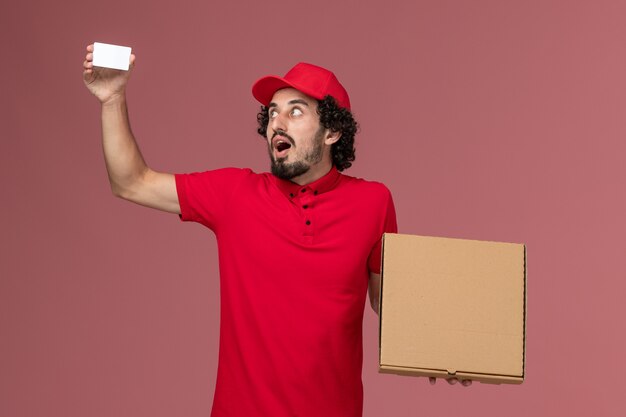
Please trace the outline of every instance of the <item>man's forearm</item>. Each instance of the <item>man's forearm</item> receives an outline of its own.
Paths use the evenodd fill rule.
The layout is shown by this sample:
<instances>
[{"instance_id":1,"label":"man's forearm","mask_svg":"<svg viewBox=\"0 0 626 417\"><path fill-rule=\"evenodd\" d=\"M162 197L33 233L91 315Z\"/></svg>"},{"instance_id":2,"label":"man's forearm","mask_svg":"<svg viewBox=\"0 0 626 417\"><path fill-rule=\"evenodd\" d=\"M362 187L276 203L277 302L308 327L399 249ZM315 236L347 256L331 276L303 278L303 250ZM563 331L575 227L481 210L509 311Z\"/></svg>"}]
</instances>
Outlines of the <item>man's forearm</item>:
<instances>
[{"instance_id":1,"label":"man's forearm","mask_svg":"<svg viewBox=\"0 0 626 417\"><path fill-rule=\"evenodd\" d=\"M369 288L369 292L370 304L375 313L379 315L379 302L381 282L381 278L380 274L370 272L369 285L368 283Z\"/></svg>"},{"instance_id":2,"label":"man's forearm","mask_svg":"<svg viewBox=\"0 0 626 417\"><path fill-rule=\"evenodd\" d=\"M133 185L139 182L147 170L147 166L142 156L131 130L129 120L126 100L125 96L121 95L102 104L102 127L104 156L112 191L117 196L124 197L132 193Z\"/></svg>"}]
</instances>

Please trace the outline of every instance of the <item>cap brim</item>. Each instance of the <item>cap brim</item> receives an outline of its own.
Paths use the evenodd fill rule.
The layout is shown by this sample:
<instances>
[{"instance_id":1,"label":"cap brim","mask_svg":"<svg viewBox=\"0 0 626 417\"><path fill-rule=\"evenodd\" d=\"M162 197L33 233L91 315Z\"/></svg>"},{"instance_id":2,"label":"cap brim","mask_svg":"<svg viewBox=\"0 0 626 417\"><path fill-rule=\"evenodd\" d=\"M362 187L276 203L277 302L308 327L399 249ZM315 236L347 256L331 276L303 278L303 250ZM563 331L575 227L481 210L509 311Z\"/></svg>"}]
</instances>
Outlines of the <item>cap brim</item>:
<instances>
[{"instance_id":1,"label":"cap brim","mask_svg":"<svg viewBox=\"0 0 626 417\"><path fill-rule=\"evenodd\" d=\"M265 106L269 105L274 94L279 90L283 88L293 88L318 100L324 97L317 97L309 91L301 86L299 86L288 81L281 77L275 76L265 76L256 81L252 88L252 94L259 102Z\"/></svg>"},{"instance_id":2,"label":"cap brim","mask_svg":"<svg viewBox=\"0 0 626 417\"><path fill-rule=\"evenodd\" d=\"M276 76L266 76L256 81L252 88L252 92L257 101L258 101L265 106L268 106L275 92L280 89L289 87L296 88L292 84L280 77Z\"/></svg>"}]
</instances>

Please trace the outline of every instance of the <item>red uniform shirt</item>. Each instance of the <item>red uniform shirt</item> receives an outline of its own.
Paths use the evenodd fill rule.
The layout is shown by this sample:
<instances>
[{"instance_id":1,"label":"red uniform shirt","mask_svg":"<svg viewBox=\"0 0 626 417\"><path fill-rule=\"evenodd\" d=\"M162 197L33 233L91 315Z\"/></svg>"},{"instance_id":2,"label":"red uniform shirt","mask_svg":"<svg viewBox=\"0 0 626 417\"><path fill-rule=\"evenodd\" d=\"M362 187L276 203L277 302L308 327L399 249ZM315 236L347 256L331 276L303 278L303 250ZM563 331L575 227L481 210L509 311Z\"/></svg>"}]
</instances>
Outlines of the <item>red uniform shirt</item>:
<instances>
[{"instance_id":1,"label":"red uniform shirt","mask_svg":"<svg viewBox=\"0 0 626 417\"><path fill-rule=\"evenodd\" d=\"M220 274L221 316L219 362L212 417L358 417L362 415L363 393L361 377L362 365L362 321L370 271L378 273L380 266L380 242L383 232L396 232L396 216L391 196L385 185L343 175L334 168L322 178L303 187L267 173L257 174L247 169L226 168L202 173L176 175L176 183L183 220L199 222L214 231L218 242Z\"/></svg>"}]
</instances>

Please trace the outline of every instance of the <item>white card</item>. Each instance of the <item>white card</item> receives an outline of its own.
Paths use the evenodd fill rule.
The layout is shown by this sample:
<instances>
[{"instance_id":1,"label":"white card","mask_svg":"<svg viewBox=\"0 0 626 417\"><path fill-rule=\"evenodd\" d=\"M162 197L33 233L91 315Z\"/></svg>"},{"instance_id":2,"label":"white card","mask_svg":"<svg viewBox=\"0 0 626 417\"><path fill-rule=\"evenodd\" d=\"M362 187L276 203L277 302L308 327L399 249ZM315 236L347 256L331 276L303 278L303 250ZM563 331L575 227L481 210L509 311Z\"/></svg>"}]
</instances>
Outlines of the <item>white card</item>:
<instances>
[{"instance_id":1,"label":"white card","mask_svg":"<svg viewBox=\"0 0 626 417\"><path fill-rule=\"evenodd\" d=\"M121 70L128 70L130 61L131 48L127 47L109 44L94 42L93 61L93 66L111 68Z\"/></svg>"}]
</instances>

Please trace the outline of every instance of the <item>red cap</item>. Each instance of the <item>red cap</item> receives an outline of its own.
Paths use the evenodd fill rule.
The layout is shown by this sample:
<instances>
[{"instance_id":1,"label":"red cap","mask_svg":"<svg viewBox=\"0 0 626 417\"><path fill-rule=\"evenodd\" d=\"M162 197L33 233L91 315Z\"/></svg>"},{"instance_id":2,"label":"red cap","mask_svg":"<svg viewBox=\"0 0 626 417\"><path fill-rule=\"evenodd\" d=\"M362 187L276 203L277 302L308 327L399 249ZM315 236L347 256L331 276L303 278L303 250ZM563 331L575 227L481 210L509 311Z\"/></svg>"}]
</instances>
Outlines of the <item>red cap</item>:
<instances>
[{"instance_id":1,"label":"red cap","mask_svg":"<svg viewBox=\"0 0 626 417\"><path fill-rule=\"evenodd\" d=\"M297 63L284 77L272 76L266 76L256 81L252 88L252 94L263 106L268 106L275 92L280 89L290 87L294 88L310 96L319 100L323 99L327 95L331 95L337 102L339 106L350 110L350 102L348 94L344 87L340 84L335 75L330 71L321 67L306 63Z\"/></svg>"}]
</instances>

